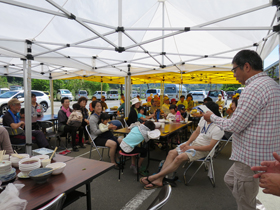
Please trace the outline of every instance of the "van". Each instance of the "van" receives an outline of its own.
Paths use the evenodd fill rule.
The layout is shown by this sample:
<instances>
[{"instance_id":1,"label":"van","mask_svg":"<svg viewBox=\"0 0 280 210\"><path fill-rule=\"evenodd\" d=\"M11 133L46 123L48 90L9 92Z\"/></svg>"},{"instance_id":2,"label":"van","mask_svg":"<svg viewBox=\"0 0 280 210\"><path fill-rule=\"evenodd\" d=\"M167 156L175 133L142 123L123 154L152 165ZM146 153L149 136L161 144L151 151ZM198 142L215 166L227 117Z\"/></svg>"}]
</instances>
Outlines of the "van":
<instances>
[{"instance_id":1,"label":"van","mask_svg":"<svg viewBox=\"0 0 280 210\"><path fill-rule=\"evenodd\" d=\"M17 90L22 90L22 86L16 85L12 85L14 86L10 86L10 90L12 91Z\"/></svg>"},{"instance_id":2,"label":"van","mask_svg":"<svg viewBox=\"0 0 280 210\"><path fill-rule=\"evenodd\" d=\"M84 97L88 99L88 94L86 90L78 90L75 95L75 99L78 100L79 100L80 97Z\"/></svg>"},{"instance_id":3,"label":"van","mask_svg":"<svg viewBox=\"0 0 280 210\"><path fill-rule=\"evenodd\" d=\"M97 99L101 99L101 91L96 91L94 94L94 95L96 98ZM105 99L107 99L107 95L105 91L102 91L102 96L105 96Z\"/></svg>"},{"instance_id":4,"label":"van","mask_svg":"<svg viewBox=\"0 0 280 210\"><path fill-rule=\"evenodd\" d=\"M146 91L145 98L146 98L150 96L150 94L156 95L160 96L161 92L161 90L159 89L149 89Z\"/></svg>"},{"instance_id":5,"label":"van","mask_svg":"<svg viewBox=\"0 0 280 210\"><path fill-rule=\"evenodd\" d=\"M107 91L107 99L109 100L110 99L114 100L114 99L118 100L119 99L119 95L117 90L109 90L111 91Z\"/></svg>"},{"instance_id":6,"label":"van","mask_svg":"<svg viewBox=\"0 0 280 210\"><path fill-rule=\"evenodd\" d=\"M0 88L0 95L6 92L11 91L7 88Z\"/></svg>"},{"instance_id":7,"label":"van","mask_svg":"<svg viewBox=\"0 0 280 210\"><path fill-rule=\"evenodd\" d=\"M177 102L180 98L180 85L178 84L166 84L164 88L164 95L166 95L170 98L168 99L172 99L174 98ZM182 91L181 95L187 96L187 90L185 86L182 86Z\"/></svg>"}]
</instances>

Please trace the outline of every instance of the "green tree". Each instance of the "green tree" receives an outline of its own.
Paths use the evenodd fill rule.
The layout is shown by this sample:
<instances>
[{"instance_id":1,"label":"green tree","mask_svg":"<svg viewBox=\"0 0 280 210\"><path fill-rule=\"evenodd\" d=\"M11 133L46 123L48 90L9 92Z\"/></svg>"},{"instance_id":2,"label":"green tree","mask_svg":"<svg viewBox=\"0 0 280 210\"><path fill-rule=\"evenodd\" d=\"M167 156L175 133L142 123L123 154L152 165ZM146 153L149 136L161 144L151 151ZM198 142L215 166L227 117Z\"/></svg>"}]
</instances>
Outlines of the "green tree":
<instances>
[{"instance_id":1,"label":"green tree","mask_svg":"<svg viewBox=\"0 0 280 210\"><path fill-rule=\"evenodd\" d=\"M241 88L241 84L223 84L221 89L225 91L234 91L238 89L240 86Z\"/></svg>"},{"instance_id":2,"label":"green tree","mask_svg":"<svg viewBox=\"0 0 280 210\"><path fill-rule=\"evenodd\" d=\"M8 84L7 77L3 76L1 77L0 78L0 87L3 88L8 87Z\"/></svg>"},{"instance_id":3,"label":"green tree","mask_svg":"<svg viewBox=\"0 0 280 210\"><path fill-rule=\"evenodd\" d=\"M49 80L36 79L32 79L31 84L32 82L31 87L31 89L35 90L48 91L49 91L50 87L49 82Z\"/></svg>"}]
</instances>

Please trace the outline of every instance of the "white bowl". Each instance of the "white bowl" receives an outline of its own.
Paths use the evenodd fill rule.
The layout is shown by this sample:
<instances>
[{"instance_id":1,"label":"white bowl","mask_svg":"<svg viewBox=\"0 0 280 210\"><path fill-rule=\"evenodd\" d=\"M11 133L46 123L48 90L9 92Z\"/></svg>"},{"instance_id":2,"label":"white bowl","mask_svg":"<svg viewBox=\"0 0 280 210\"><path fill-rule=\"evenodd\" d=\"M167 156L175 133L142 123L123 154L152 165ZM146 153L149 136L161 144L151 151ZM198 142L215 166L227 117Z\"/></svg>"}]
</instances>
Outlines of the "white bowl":
<instances>
[{"instance_id":1,"label":"white bowl","mask_svg":"<svg viewBox=\"0 0 280 210\"><path fill-rule=\"evenodd\" d=\"M49 159L49 156L47 155L37 155L32 157L36 157L39 158L41 162L41 166L43 167L42 162L42 160Z\"/></svg>"},{"instance_id":2,"label":"white bowl","mask_svg":"<svg viewBox=\"0 0 280 210\"><path fill-rule=\"evenodd\" d=\"M64 170L65 166L66 168L66 163L61 162L57 162L55 163L49 164L45 167L48 168L56 169L52 172L52 175L56 175L61 174Z\"/></svg>"},{"instance_id":3,"label":"white bowl","mask_svg":"<svg viewBox=\"0 0 280 210\"><path fill-rule=\"evenodd\" d=\"M26 158L19 161L19 169L24 175L28 175L29 172L35 169L40 168L41 164L41 163L40 159L36 157L31 157L33 158ZM25 162L30 162L30 161L34 163L31 163L25 164ZM34 161L36 162L33 162Z\"/></svg>"},{"instance_id":4,"label":"white bowl","mask_svg":"<svg viewBox=\"0 0 280 210\"><path fill-rule=\"evenodd\" d=\"M157 127L157 129L161 127L161 123L159 122L154 122L155 126L156 129Z\"/></svg>"},{"instance_id":5,"label":"white bowl","mask_svg":"<svg viewBox=\"0 0 280 210\"><path fill-rule=\"evenodd\" d=\"M25 158L29 158L29 154L18 154L24 157L20 159L21 158L15 157L11 155L10 160L12 162L12 166L15 167L17 167L18 169L19 165L20 164L18 164L20 160L24 159Z\"/></svg>"},{"instance_id":6,"label":"white bowl","mask_svg":"<svg viewBox=\"0 0 280 210\"><path fill-rule=\"evenodd\" d=\"M159 119L158 122L163 123L165 122L165 119Z\"/></svg>"}]
</instances>

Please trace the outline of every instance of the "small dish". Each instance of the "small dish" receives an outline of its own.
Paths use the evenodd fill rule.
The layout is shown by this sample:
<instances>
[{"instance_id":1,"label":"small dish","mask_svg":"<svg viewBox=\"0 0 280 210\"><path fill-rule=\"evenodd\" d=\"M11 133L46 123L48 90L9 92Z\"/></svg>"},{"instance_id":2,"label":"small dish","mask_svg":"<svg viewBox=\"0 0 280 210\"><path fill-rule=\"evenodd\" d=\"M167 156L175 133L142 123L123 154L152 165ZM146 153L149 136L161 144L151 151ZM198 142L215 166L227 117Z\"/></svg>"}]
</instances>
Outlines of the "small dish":
<instances>
[{"instance_id":1,"label":"small dish","mask_svg":"<svg viewBox=\"0 0 280 210\"><path fill-rule=\"evenodd\" d=\"M29 173L29 177L35 181L36 183L41 184L45 183L49 177L50 176L51 176L53 169L51 168L39 168L34 170L33 170Z\"/></svg>"},{"instance_id":2,"label":"small dish","mask_svg":"<svg viewBox=\"0 0 280 210\"><path fill-rule=\"evenodd\" d=\"M19 174L18 172L18 176L17 174L18 178L24 178L22 179L31 178L27 175L24 175L21 171Z\"/></svg>"}]
</instances>

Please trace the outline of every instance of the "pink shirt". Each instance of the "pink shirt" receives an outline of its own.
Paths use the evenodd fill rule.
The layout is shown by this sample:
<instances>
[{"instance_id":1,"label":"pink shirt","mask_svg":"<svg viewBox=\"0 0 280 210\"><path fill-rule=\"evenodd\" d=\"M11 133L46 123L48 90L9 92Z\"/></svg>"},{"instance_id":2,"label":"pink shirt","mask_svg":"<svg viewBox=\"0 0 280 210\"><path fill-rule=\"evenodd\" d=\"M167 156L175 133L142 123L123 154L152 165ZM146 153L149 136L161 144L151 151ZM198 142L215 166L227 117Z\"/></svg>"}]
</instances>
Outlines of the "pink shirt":
<instances>
[{"instance_id":1,"label":"pink shirt","mask_svg":"<svg viewBox=\"0 0 280 210\"><path fill-rule=\"evenodd\" d=\"M270 161L274 160L272 153L276 152L280 155L280 86L264 72L261 72L249 78L245 83L246 86L239 98L237 108L230 119L226 119L211 115L211 121L215 123L218 126L226 131L233 132L232 151L230 159L244 163L250 166L257 166L263 161Z\"/></svg>"}]
</instances>

